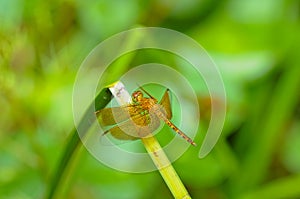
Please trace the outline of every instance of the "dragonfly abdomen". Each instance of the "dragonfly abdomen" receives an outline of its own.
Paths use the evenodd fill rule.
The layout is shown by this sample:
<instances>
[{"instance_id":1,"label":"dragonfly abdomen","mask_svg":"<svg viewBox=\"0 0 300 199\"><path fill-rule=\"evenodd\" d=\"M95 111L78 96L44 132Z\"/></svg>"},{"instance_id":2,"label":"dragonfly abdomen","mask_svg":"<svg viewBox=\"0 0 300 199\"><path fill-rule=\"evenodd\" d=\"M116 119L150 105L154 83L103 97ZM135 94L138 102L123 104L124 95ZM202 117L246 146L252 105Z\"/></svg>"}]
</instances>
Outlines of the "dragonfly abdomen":
<instances>
[{"instance_id":1,"label":"dragonfly abdomen","mask_svg":"<svg viewBox=\"0 0 300 199\"><path fill-rule=\"evenodd\" d=\"M184 133L177 127L167 118L160 112L159 111L158 116L162 119L163 119L166 124L170 127L179 135L188 142L194 146L196 146L196 143Z\"/></svg>"}]
</instances>

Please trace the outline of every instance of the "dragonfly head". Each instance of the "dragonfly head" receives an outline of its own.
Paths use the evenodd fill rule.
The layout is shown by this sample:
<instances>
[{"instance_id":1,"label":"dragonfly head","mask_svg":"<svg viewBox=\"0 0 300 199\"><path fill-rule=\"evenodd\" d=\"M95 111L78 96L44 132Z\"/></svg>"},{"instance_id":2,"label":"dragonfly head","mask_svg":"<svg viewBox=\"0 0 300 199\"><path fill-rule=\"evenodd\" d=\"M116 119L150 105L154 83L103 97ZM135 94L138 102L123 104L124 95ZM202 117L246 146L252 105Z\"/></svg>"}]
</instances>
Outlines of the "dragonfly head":
<instances>
[{"instance_id":1,"label":"dragonfly head","mask_svg":"<svg viewBox=\"0 0 300 199\"><path fill-rule=\"evenodd\" d=\"M132 98L133 102L137 102L141 101L142 97L143 99L143 93L141 91L137 91L132 94Z\"/></svg>"}]
</instances>

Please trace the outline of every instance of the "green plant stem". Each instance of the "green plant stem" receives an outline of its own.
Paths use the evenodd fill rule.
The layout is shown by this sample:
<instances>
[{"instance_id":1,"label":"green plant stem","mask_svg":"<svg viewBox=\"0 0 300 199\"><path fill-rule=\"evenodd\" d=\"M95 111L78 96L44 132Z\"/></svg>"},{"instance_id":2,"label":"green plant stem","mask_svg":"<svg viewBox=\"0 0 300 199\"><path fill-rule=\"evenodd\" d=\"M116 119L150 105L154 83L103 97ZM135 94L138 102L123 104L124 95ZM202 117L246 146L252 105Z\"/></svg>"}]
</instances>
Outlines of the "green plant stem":
<instances>
[{"instance_id":1,"label":"green plant stem","mask_svg":"<svg viewBox=\"0 0 300 199\"><path fill-rule=\"evenodd\" d=\"M95 122L95 117L91 117L88 113L94 112L94 110L99 110L103 108L110 102L112 95L108 88L104 88L95 98L95 103L91 103L87 110L83 116L78 126L71 131L69 141L68 141L62 156L56 168L50 183L46 198L50 199L55 198L61 185L63 181L66 181L66 177L69 169L68 168L72 161L75 154L79 148L82 144L78 134L78 131L87 133L90 127L91 123ZM131 53L130 55L122 59L123 60L114 65L114 67L108 68L108 72L104 76L101 85L106 85L119 78L128 68L132 60L136 53ZM119 46L119 48L124 50L133 48L138 45L142 36L138 33L129 36L126 40L123 45Z\"/></svg>"},{"instance_id":2,"label":"green plant stem","mask_svg":"<svg viewBox=\"0 0 300 199\"><path fill-rule=\"evenodd\" d=\"M151 135L145 138L142 138L142 141L147 151L164 180L174 197L174 198L179 199L187 199L191 198L185 187L182 182L163 150L157 140L154 136Z\"/></svg>"},{"instance_id":3,"label":"green plant stem","mask_svg":"<svg viewBox=\"0 0 300 199\"><path fill-rule=\"evenodd\" d=\"M76 152L82 144L77 129L82 129L83 131L81 132L89 132L85 129L89 129L90 124L94 121L96 117L91 117L90 112L94 112L94 110L98 110L103 108L108 104L111 99L111 94L107 88L105 88L96 96L95 100L95 104L91 103L81 120L77 128L75 128L71 131L69 141L68 141L63 154L61 157L50 183L48 192L46 198L50 199L58 197L55 195L59 192L60 186L65 179L66 179L68 167L71 165L72 159L75 155Z\"/></svg>"},{"instance_id":4,"label":"green plant stem","mask_svg":"<svg viewBox=\"0 0 300 199\"><path fill-rule=\"evenodd\" d=\"M176 172L160 145L154 136L150 135L146 137L141 139L149 155L152 159L154 163L164 180L174 197L174 198L179 199L189 199L191 198L185 187ZM121 82L118 82L112 85L111 85L110 89L114 96L116 98L120 105L124 105L128 103L129 100L130 102L130 96ZM115 94L118 93L118 95Z\"/></svg>"}]
</instances>

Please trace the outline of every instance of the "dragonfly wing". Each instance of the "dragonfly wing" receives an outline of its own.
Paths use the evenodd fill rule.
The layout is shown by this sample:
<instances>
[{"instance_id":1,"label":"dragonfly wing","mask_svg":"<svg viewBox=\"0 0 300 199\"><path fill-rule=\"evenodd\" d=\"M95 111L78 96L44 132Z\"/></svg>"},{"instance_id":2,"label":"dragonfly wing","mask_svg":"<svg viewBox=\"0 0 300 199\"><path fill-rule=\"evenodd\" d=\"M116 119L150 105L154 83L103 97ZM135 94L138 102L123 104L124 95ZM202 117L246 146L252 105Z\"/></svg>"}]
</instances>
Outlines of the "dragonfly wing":
<instances>
[{"instance_id":1,"label":"dragonfly wing","mask_svg":"<svg viewBox=\"0 0 300 199\"><path fill-rule=\"evenodd\" d=\"M99 110L95 112L99 122L101 125L106 126L111 125L122 122L129 119L130 118L129 111L128 113L129 106L125 106L123 107L118 107L106 108Z\"/></svg>"},{"instance_id":2,"label":"dragonfly wing","mask_svg":"<svg viewBox=\"0 0 300 199\"><path fill-rule=\"evenodd\" d=\"M160 124L160 120L159 119L154 113L150 113L148 118L147 119L147 115L140 116L140 115L135 116L124 122L113 127L104 133L104 135L106 134L110 134L115 138L119 140L135 140L144 137L148 135L158 128Z\"/></svg>"},{"instance_id":3,"label":"dragonfly wing","mask_svg":"<svg viewBox=\"0 0 300 199\"><path fill-rule=\"evenodd\" d=\"M170 99L170 94L169 96L170 91L171 90L167 89L164 94L160 102L160 104L163 108L162 112L165 114L168 119L171 119L172 117L172 113Z\"/></svg>"},{"instance_id":4,"label":"dragonfly wing","mask_svg":"<svg viewBox=\"0 0 300 199\"><path fill-rule=\"evenodd\" d=\"M123 131L131 130L131 132L136 131L134 127L132 126L127 126L130 124L125 124L126 123L128 122L126 122L123 124L125 125L118 125L113 127L104 133L103 135L104 137L104 135L109 133L110 134L115 138L119 140L135 140L139 138L137 137L135 137L128 134ZM128 130L125 130L126 129Z\"/></svg>"},{"instance_id":5,"label":"dragonfly wing","mask_svg":"<svg viewBox=\"0 0 300 199\"><path fill-rule=\"evenodd\" d=\"M137 136L140 137L145 137L152 133L154 131L158 128L160 124L160 120L156 114L152 111L149 111L151 112L142 117L134 117L132 118L135 124L139 124L135 126L137 126Z\"/></svg>"}]
</instances>

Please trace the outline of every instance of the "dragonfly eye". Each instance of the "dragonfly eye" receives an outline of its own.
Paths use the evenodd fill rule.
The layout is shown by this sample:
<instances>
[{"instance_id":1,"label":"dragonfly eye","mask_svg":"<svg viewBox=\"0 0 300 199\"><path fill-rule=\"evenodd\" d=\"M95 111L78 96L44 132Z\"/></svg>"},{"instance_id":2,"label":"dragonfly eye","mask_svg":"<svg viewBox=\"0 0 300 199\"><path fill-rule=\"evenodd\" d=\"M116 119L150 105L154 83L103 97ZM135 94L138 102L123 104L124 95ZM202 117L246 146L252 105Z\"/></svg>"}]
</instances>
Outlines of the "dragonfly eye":
<instances>
[{"instance_id":1,"label":"dragonfly eye","mask_svg":"<svg viewBox=\"0 0 300 199\"><path fill-rule=\"evenodd\" d=\"M133 101L136 102L140 101L143 97L143 93L141 91L137 91L133 93L132 96Z\"/></svg>"}]
</instances>

